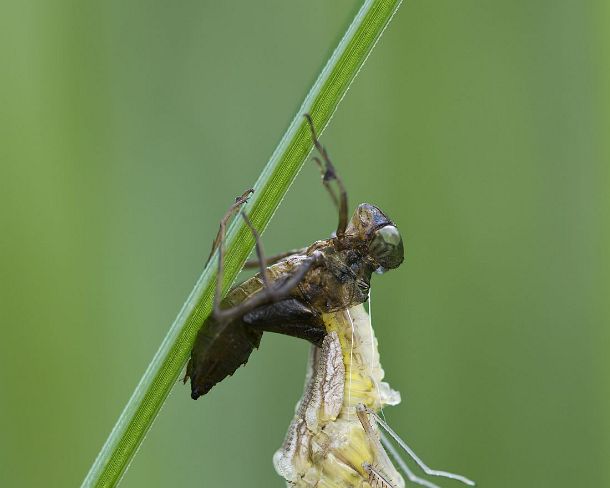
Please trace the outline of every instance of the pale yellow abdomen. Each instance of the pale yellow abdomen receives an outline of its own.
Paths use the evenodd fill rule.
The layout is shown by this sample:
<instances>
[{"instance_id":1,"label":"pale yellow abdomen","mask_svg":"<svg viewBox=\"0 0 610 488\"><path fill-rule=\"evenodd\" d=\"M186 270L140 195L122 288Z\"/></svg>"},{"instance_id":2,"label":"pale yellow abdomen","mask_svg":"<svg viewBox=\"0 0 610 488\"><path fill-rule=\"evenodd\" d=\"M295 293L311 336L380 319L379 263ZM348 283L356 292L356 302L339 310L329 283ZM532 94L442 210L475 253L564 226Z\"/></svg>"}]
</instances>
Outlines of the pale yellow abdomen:
<instances>
[{"instance_id":1,"label":"pale yellow abdomen","mask_svg":"<svg viewBox=\"0 0 610 488\"><path fill-rule=\"evenodd\" d=\"M357 487L370 488L369 476L362 465L371 464L393 482L391 487L402 488L405 482L390 462L379 442L365 431L355 409L360 403L377 412L385 405L394 405L400 402L400 395L383 382L383 371L380 366L376 340L374 336L369 317L363 306L359 305L350 309L324 315L324 321L328 333L321 348L312 348L304 394L297 406L295 418L291 424L283 446L274 456L274 464L278 473L286 479L289 486L308 488L340 488ZM373 437L378 433L373 425Z\"/></svg>"}]
</instances>

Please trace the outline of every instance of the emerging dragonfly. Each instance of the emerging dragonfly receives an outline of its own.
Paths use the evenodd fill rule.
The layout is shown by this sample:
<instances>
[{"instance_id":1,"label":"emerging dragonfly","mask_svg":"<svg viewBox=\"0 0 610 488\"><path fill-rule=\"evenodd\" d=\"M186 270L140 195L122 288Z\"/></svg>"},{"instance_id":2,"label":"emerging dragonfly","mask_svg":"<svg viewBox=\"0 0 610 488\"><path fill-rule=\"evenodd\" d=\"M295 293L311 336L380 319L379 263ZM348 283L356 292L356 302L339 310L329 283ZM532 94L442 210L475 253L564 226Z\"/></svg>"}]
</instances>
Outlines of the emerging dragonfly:
<instances>
[{"instance_id":1,"label":"emerging dragonfly","mask_svg":"<svg viewBox=\"0 0 610 488\"><path fill-rule=\"evenodd\" d=\"M305 339L313 344L308 369L306 388L282 448L274 456L275 469L287 482L288 486L328 488L402 488L405 482L388 457L382 442L410 481L428 487L437 486L414 475L393 446L378 430L379 425L406 451L427 474L452 478L470 485L475 484L462 476L429 469L377 414L386 405L397 405L401 396L382 381L383 374L369 317L362 304L368 300L372 272L382 273L399 266L404 260L403 242L397 227L379 208L366 203L360 204L348 221L347 193L325 149L319 142L311 118L306 114L314 144L322 158L314 157L322 172L322 181L339 211L339 221L335 235L329 239L315 242L311 246L266 259L258 234L242 210L241 214L256 240L257 261L246 265L261 267L258 274L231 289L224 299L220 300L224 254L224 235L227 222L247 200L252 189L237 198L223 218L211 253L218 251L219 265L214 311L199 330L184 380L191 379L191 398L197 399L247 361L252 351L259 346L263 332L275 332Z\"/></svg>"}]
</instances>

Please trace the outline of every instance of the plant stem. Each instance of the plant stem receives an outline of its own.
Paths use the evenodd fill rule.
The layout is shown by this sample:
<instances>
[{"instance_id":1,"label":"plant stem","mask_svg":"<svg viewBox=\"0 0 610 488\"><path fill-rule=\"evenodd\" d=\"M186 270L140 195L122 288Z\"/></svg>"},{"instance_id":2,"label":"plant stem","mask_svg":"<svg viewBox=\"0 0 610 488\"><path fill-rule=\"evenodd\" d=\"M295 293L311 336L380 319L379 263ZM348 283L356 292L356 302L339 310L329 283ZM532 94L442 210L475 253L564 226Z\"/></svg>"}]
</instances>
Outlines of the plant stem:
<instances>
[{"instance_id":1,"label":"plant stem","mask_svg":"<svg viewBox=\"0 0 610 488\"><path fill-rule=\"evenodd\" d=\"M312 148L312 141L302 114L309 112L320 134L328 123L349 87L399 6L402 0L366 0L316 81L254 186L255 192L246 207L251 221L260 232L264 230ZM82 487L109 487L117 485L185 365L198 330L212 309L217 262L215 257L206 266L139 383L83 482ZM235 219L227 233L224 278L224 291L233 282L254 246L253 238L242 219Z\"/></svg>"}]
</instances>

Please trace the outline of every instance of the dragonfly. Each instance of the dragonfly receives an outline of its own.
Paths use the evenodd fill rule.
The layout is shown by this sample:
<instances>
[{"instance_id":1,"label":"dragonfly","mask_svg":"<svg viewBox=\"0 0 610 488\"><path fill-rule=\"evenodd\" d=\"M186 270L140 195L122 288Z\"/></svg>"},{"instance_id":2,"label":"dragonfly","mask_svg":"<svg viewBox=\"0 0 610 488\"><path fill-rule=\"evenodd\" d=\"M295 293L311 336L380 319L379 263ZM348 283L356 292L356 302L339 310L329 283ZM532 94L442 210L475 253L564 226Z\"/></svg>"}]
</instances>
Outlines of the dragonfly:
<instances>
[{"instance_id":1,"label":"dragonfly","mask_svg":"<svg viewBox=\"0 0 610 488\"><path fill-rule=\"evenodd\" d=\"M270 257L265 256L260 236L243 209L253 191L249 190L237 197L222 219L210 256L218 252L218 269L213 310L198 332L183 382L190 380L191 397L196 400L247 362L253 350L258 348L264 332L274 332L306 340L311 343L305 389L283 444L273 457L274 467L290 487L314 488L402 488L406 483L396 466L414 483L432 488L436 485L414 474L389 438L411 457L426 474L455 479L471 486L475 483L462 476L429 468L389 426L379 414L385 405L397 405L401 396L382 380L384 375L370 318L363 305L369 299L371 277L399 267L405 259L403 239L395 223L380 208L368 203L359 204L349 219L347 192L325 148L319 140L311 116L305 115L318 156L313 157L320 169L324 186L338 210L337 229L330 238L317 241L309 246ZM224 238L227 222L239 213L254 236L257 259L247 263L246 267L259 267L258 273L230 289L225 297L221 298L222 273L224 262Z\"/></svg>"}]
</instances>

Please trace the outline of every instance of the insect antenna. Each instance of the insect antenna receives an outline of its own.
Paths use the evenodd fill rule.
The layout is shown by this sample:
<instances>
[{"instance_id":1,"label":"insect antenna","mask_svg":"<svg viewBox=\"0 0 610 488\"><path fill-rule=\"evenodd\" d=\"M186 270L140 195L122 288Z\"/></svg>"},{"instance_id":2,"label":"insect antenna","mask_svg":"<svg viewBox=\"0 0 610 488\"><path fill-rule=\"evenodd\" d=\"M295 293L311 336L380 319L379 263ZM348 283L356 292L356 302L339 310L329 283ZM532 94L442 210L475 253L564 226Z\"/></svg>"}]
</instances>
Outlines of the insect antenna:
<instances>
[{"instance_id":1,"label":"insect antenna","mask_svg":"<svg viewBox=\"0 0 610 488\"><path fill-rule=\"evenodd\" d=\"M364 407L369 416L373 418L396 442L415 462L427 475L442 477L459 481L470 486L475 486L475 484L472 480L460 475L444 471L432 469L426 465L406 443L398 435L394 430L390 428L388 424L372 410L368 407ZM390 450L388 446L392 445L387 438L381 437L385 447Z\"/></svg>"}]
</instances>

